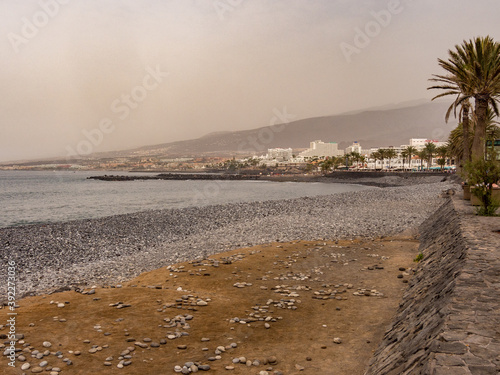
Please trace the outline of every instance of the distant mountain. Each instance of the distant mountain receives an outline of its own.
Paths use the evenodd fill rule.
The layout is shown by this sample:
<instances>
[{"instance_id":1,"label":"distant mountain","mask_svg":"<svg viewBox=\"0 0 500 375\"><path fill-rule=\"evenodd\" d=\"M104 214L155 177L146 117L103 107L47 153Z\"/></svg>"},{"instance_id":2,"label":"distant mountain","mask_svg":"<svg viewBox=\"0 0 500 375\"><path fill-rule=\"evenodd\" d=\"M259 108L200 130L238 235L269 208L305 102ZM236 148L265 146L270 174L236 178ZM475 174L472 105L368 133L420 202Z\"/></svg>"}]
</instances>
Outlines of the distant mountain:
<instances>
[{"instance_id":1,"label":"distant mountain","mask_svg":"<svg viewBox=\"0 0 500 375\"><path fill-rule=\"evenodd\" d=\"M263 152L270 148L280 147L297 149L309 147L309 142L315 140L321 140L325 142L337 142L342 150L357 140L363 148L397 146L408 143L410 138L422 138L446 140L450 131L456 126L457 121L452 118L447 125L444 120L444 115L450 103L444 102L428 102L424 104L410 104L406 107L387 109L376 109L338 115L310 118L296 121L273 127L262 127L250 130L230 132L219 132L211 133L196 139L142 147L137 149L107 154L125 156L145 154L154 155L191 156L206 154L224 154L242 152Z\"/></svg>"},{"instance_id":2,"label":"distant mountain","mask_svg":"<svg viewBox=\"0 0 500 375\"><path fill-rule=\"evenodd\" d=\"M418 99L416 100L405 101L401 102L388 104L385 105L366 108L359 110L355 110L338 114L340 115L347 115L358 114L363 112L372 111L399 109L416 106L430 103L428 99Z\"/></svg>"},{"instance_id":3,"label":"distant mountain","mask_svg":"<svg viewBox=\"0 0 500 375\"><path fill-rule=\"evenodd\" d=\"M243 131L225 131L213 132L196 139L154 145L119 151L96 153L84 158L99 159L122 157L132 157L155 156L167 158L209 155L216 156L233 156L237 154L246 154L263 153L269 148L277 147L299 149L308 148L311 141L317 140L339 143L339 149L344 149L357 140L363 148L397 146L408 143L410 138L422 138L446 140L450 131L456 126L457 122L453 117L447 125L443 119L450 102L432 102L412 101L335 115L304 119L272 127L267 126ZM39 160L39 164L58 163L56 162L78 163L77 157L73 160L57 158ZM26 165L34 162L24 161Z\"/></svg>"}]
</instances>

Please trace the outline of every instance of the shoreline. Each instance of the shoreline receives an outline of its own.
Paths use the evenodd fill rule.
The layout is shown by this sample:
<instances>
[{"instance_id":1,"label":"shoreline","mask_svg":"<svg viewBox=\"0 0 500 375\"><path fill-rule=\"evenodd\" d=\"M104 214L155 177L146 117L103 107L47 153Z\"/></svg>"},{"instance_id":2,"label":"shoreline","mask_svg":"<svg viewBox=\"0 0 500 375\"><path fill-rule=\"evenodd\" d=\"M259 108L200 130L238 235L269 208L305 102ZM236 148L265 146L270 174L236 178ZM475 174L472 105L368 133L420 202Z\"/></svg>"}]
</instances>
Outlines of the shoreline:
<instances>
[{"instance_id":1,"label":"shoreline","mask_svg":"<svg viewBox=\"0 0 500 375\"><path fill-rule=\"evenodd\" d=\"M19 295L37 294L94 284L107 285L129 280L143 272L182 261L195 259L242 247L281 241L353 238L357 237L374 238L414 230L441 204L440 192L450 187L458 189L458 185L445 182L337 194L325 196L245 203L233 203L215 206L197 207L151 211L88 220L24 227L12 227L0 229L0 236L4 241L6 254L19 265ZM4 281L5 275L1 275L0 281Z\"/></svg>"},{"instance_id":2,"label":"shoreline","mask_svg":"<svg viewBox=\"0 0 500 375\"><path fill-rule=\"evenodd\" d=\"M266 175L252 174L241 174L219 173L215 174L193 173L163 173L145 176L113 175L103 175L86 177L89 179L112 182L143 180L196 180L219 181L243 181L247 180L254 181L293 182L316 182L329 183L356 184L379 187L391 187L438 182L454 178L452 174L441 172L382 172L372 171L368 172L362 171L336 171L325 175L301 174Z\"/></svg>"}]
</instances>

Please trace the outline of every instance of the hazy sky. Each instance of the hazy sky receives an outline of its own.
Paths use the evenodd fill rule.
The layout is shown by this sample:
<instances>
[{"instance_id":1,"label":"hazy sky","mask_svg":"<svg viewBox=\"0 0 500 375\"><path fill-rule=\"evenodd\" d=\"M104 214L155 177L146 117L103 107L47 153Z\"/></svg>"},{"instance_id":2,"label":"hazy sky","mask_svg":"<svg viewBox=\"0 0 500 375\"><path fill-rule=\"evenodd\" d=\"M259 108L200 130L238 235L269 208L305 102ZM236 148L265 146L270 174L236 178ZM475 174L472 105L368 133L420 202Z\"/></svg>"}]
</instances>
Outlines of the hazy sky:
<instances>
[{"instance_id":1,"label":"hazy sky","mask_svg":"<svg viewBox=\"0 0 500 375\"><path fill-rule=\"evenodd\" d=\"M335 114L357 109L416 99L433 97L426 89L430 75L439 72L437 57L447 57L447 50L463 40L487 34L500 41L500 2L496 0L390 0L25 0L0 0L0 161L34 158L119 149L193 138L215 131L251 129L276 122L280 111L284 120Z\"/></svg>"}]
</instances>

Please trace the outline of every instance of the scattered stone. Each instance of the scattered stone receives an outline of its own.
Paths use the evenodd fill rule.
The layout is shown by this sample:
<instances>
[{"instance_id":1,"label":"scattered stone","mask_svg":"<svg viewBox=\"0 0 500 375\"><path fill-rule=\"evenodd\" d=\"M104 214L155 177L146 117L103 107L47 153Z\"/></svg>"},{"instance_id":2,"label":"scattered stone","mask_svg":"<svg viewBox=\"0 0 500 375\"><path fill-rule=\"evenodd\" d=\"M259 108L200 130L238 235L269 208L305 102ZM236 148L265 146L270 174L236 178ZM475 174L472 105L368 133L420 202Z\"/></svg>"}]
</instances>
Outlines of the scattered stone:
<instances>
[{"instance_id":1,"label":"scattered stone","mask_svg":"<svg viewBox=\"0 0 500 375\"><path fill-rule=\"evenodd\" d=\"M272 365L278 364L277 363L278 361L276 357L275 356L271 356L267 358L267 362Z\"/></svg>"}]
</instances>

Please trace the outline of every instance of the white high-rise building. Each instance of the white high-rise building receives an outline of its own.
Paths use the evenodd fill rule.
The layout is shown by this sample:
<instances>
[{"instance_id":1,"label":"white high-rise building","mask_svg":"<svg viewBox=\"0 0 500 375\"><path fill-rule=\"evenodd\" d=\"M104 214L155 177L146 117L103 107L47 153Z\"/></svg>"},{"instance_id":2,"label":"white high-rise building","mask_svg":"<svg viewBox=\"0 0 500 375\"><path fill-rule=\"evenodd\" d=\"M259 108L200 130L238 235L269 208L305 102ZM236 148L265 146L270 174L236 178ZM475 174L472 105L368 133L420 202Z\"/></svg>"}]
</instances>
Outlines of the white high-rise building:
<instances>
[{"instance_id":1,"label":"white high-rise building","mask_svg":"<svg viewBox=\"0 0 500 375\"><path fill-rule=\"evenodd\" d=\"M346 148L345 152L346 154L349 153L356 152L362 155L363 151L361 146L356 140L352 145Z\"/></svg>"},{"instance_id":2,"label":"white high-rise building","mask_svg":"<svg viewBox=\"0 0 500 375\"><path fill-rule=\"evenodd\" d=\"M310 148L302 152L299 156L304 157L331 157L344 155L344 152L342 150L338 150L338 143L334 142L325 143L320 140L315 140L317 141L310 142Z\"/></svg>"},{"instance_id":3,"label":"white high-rise building","mask_svg":"<svg viewBox=\"0 0 500 375\"><path fill-rule=\"evenodd\" d=\"M284 148L275 148L273 149L268 149L266 159L270 160L283 161L289 161L293 158L293 153L292 148L282 149Z\"/></svg>"}]
</instances>

